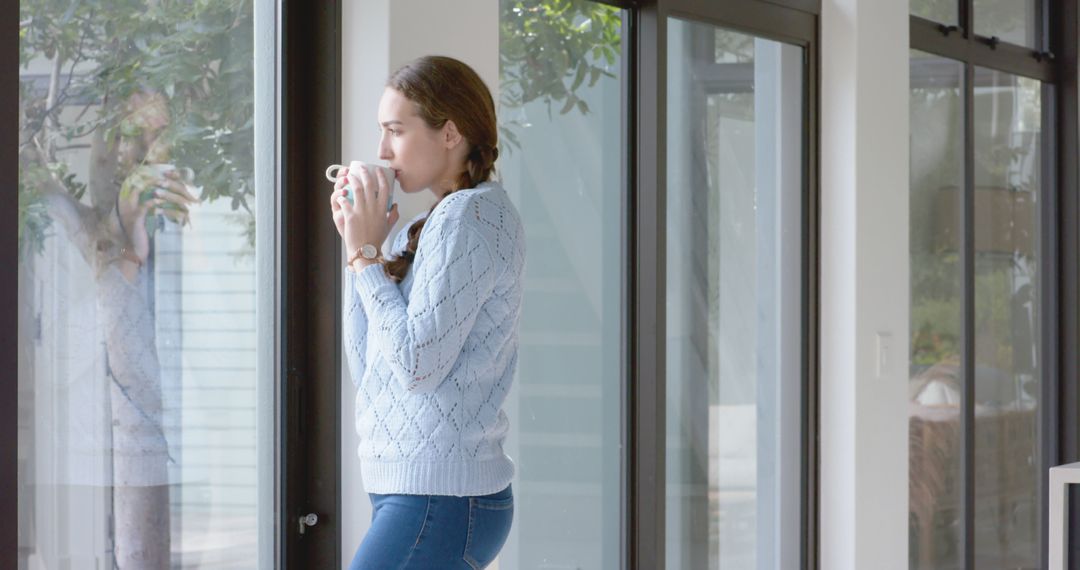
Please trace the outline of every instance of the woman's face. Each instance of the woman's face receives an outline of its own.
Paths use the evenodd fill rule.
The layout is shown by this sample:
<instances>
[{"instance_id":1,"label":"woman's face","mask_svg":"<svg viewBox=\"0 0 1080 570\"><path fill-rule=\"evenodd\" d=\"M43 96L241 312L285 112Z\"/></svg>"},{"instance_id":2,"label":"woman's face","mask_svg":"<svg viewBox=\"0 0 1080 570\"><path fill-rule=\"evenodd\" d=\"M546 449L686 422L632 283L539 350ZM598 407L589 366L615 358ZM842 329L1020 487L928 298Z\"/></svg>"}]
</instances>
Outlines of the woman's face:
<instances>
[{"instance_id":1,"label":"woman's face","mask_svg":"<svg viewBox=\"0 0 1080 570\"><path fill-rule=\"evenodd\" d=\"M440 129L431 129L417 113L415 104L398 91L388 87L381 98L379 106L378 119L381 136L378 157L394 170L401 190L408 193L414 193L430 188L438 194L447 190L460 172L464 170L465 142L450 120Z\"/></svg>"}]
</instances>

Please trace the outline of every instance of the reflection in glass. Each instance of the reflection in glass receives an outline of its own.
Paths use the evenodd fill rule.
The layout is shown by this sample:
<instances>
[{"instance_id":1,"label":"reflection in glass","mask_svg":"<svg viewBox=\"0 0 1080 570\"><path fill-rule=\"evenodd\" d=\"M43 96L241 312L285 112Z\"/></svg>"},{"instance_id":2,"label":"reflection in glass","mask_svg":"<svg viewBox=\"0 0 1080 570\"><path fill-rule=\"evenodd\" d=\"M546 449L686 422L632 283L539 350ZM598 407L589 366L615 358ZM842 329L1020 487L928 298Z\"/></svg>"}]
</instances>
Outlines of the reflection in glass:
<instances>
[{"instance_id":1,"label":"reflection in glass","mask_svg":"<svg viewBox=\"0 0 1080 570\"><path fill-rule=\"evenodd\" d=\"M959 3L955 0L910 0L910 11L911 15L916 16L944 24L955 25L958 19L958 9Z\"/></svg>"},{"instance_id":2,"label":"reflection in glass","mask_svg":"<svg viewBox=\"0 0 1080 570\"><path fill-rule=\"evenodd\" d=\"M1037 47L1037 34L1041 0L973 0L975 34L990 37L995 36L1006 42L1033 48Z\"/></svg>"},{"instance_id":3,"label":"reflection in glass","mask_svg":"<svg viewBox=\"0 0 1080 570\"><path fill-rule=\"evenodd\" d=\"M498 560L500 570L543 568L614 568L619 566L620 491L621 289L621 242L623 189L621 128L625 110L621 107L622 10L587 1L553 12L562 2L500 0L500 153L497 170L523 218L528 250L520 344L519 375L506 403L512 424L506 452L518 463L519 480L513 482L517 507L511 535Z\"/></svg>"},{"instance_id":4,"label":"reflection in glass","mask_svg":"<svg viewBox=\"0 0 1080 570\"><path fill-rule=\"evenodd\" d=\"M1041 86L1038 81L976 67L974 101L975 213L975 468L975 566L981 568L1035 568L1039 562L1041 456L1039 442L1039 396L1042 382L1040 324L1041 319L1039 198L1041 194Z\"/></svg>"},{"instance_id":5,"label":"reflection in glass","mask_svg":"<svg viewBox=\"0 0 1080 570\"><path fill-rule=\"evenodd\" d=\"M802 278L803 108L803 52L800 48L700 24L671 19L668 24L667 271L667 409L666 562L668 568L780 569L799 567L800 486Z\"/></svg>"},{"instance_id":6,"label":"reflection in glass","mask_svg":"<svg viewBox=\"0 0 1080 570\"><path fill-rule=\"evenodd\" d=\"M960 419L962 385L960 365L962 282L961 256L962 232L962 198L964 186L964 144L962 83L963 65L955 61L914 51L911 55L910 136L910 238L911 312L910 317L909 450L910 568L920 570L960 567L961 444Z\"/></svg>"},{"instance_id":7,"label":"reflection in glass","mask_svg":"<svg viewBox=\"0 0 1080 570\"><path fill-rule=\"evenodd\" d=\"M20 566L32 568L249 568L258 561L257 476L256 445L265 432L256 430L253 138L253 5L242 0L205 3L115 2L65 3L25 0L20 3L19 370L19 448L18 461Z\"/></svg>"}]
</instances>

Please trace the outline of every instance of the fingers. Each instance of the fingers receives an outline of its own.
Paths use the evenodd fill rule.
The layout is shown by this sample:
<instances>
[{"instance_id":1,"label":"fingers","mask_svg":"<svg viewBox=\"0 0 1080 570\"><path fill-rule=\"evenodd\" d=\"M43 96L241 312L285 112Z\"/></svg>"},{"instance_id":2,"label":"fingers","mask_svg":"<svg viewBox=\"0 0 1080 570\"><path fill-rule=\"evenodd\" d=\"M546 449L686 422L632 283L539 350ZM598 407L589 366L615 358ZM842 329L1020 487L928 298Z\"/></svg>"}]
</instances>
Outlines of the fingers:
<instances>
[{"instance_id":1,"label":"fingers","mask_svg":"<svg viewBox=\"0 0 1080 570\"><path fill-rule=\"evenodd\" d=\"M342 168L339 172L334 186L335 190L340 189L345 187L348 183L347 177L349 172L347 168Z\"/></svg>"},{"instance_id":2,"label":"fingers","mask_svg":"<svg viewBox=\"0 0 1080 570\"><path fill-rule=\"evenodd\" d=\"M374 175L367 169L361 169L359 172L359 180L360 184L353 183L353 188L360 188L355 198L357 206L361 201L366 204L368 200L374 199L375 204L379 206L381 211L386 212L386 208L390 193L389 188L389 183L386 175L381 168L375 168L376 172ZM356 176L350 175L350 179L357 180Z\"/></svg>"},{"instance_id":3,"label":"fingers","mask_svg":"<svg viewBox=\"0 0 1080 570\"><path fill-rule=\"evenodd\" d=\"M353 212L354 206L349 200L348 198L341 193L337 193L338 195L334 198L335 202L335 211L339 211L345 214L350 214Z\"/></svg>"},{"instance_id":4,"label":"fingers","mask_svg":"<svg viewBox=\"0 0 1080 570\"><path fill-rule=\"evenodd\" d=\"M347 175L347 184L352 186L355 189L357 189L357 193L360 194L366 186L366 181L362 178L367 172L361 169L361 177L357 177L357 176L351 173Z\"/></svg>"},{"instance_id":5,"label":"fingers","mask_svg":"<svg viewBox=\"0 0 1080 570\"><path fill-rule=\"evenodd\" d=\"M171 191L173 187L168 190L162 189L155 190L154 194L156 197L178 206L186 208L188 204L198 201L185 190L181 192Z\"/></svg>"},{"instance_id":6,"label":"fingers","mask_svg":"<svg viewBox=\"0 0 1080 570\"><path fill-rule=\"evenodd\" d=\"M152 198L141 203L138 208L137 212L140 214L144 214L154 208L158 208L167 202L162 198Z\"/></svg>"},{"instance_id":7,"label":"fingers","mask_svg":"<svg viewBox=\"0 0 1080 570\"><path fill-rule=\"evenodd\" d=\"M382 211L386 211L386 204L390 193L388 190L389 185L385 173L382 168L378 168L377 171L378 188L379 188L378 194L379 200L378 202L381 207Z\"/></svg>"},{"instance_id":8,"label":"fingers","mask_svg":"<svg viewBox=\"0 0 1080 570\"><path fill-rule=\"evenodd\" d=\"M190 193L186 184L180 180L177 173L171 171L165 173L155 180L150 181L148 186L153 189L154 195L161 196L168 194L175 194L183 203L194 204L200 200Z\"/></svg>"},{"instance_id":9,"label":"fingers","mask_svg":"<svg viewBox=\"0 0 1080 570\"><path fill-rule=\"evenodd\" d=\"M332 212L336 213L340 211L340 206L338 202L338 198L345 196L341 188L336 188L331 194L329 198Z\"/></svg>"},{"instance_id":10,"label":"fingers","mask_svg":"<svg viewBox=\"0 0 1080 570\"><path fill-rule=\"evenodd\" d=\"M345 188L349 183L347 178L348 172L348 168L343 168L338 171L338 177L334 185L334 190L330 196L330 200L332 211L336 213L340 210L339 197L343 197L345 194Z\"/></svg>"},{"instance_id":11,"label":"fingers","mask_svg":"<svg viewBox=\"0 0 1080 570\"><path fill-rule=\"evenodd\" d=\"M161 180L159 186L164 189L179 196L185 201L189 203L195 203L200 201L188 191L187 185L174 179L173 179L175 175L165 179Z\"/></svg>"},{"instance_id":12,"label":"fingers","mask_svg":"<svg viewBox=\"0 0 1080 570\"><path fill-rule=\"evenodd\" d=\"M360 179L363 185L363 192L366 198L370 190L378 188L375 181L372 178L367 168L365 168L360 170Z\"/></svg>"}]
</instances>

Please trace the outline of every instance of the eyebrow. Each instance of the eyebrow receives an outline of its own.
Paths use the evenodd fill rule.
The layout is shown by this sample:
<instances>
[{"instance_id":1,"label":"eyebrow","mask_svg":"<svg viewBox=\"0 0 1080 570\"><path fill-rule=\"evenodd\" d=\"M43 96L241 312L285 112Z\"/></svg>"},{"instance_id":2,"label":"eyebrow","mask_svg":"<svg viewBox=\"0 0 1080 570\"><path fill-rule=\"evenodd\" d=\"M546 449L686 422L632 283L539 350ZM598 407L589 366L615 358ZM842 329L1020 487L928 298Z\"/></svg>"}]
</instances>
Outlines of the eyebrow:
<instances>
[{"instance_id":1,"label":"eyebrow","mask_svg":"<svg viewBox=\"0 0 1080 570\"><path fill-rule=\"evenodd\" d=\"M391 120L384 122L380 123L380 126L385 127L395 124L401 125L405 124L401 121L397 120Z\"/></svg>"}]
</instances>

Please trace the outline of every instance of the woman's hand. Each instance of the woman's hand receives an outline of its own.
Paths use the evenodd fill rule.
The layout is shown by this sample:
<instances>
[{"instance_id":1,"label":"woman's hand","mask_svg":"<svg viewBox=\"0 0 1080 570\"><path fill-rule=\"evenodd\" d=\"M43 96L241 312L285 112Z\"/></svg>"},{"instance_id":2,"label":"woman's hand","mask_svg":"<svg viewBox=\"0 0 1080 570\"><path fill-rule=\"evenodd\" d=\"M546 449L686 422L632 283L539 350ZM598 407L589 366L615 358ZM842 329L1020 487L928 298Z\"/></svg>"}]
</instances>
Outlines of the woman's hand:
<instances>
[{"instance_id":1,"label":"woman's hand","mask_svg":"<svg viewBox=\"0 0 1080 570\"><path fill-rule=\"evenodd\" d=\"M130 241L121 245L131 248L141 262L145 263L149 253L149 238L145 223L147 215L155 215L159 212L166 215L175 222L183 224L187 223L188 206L199 201L192 195L174 173L170 172L156 179L147 179L145 186L133 184L128 192L121 191L117 206L119 220L122 225L120 235L127 237Z\"/></svg>"},{"instance_id":2,"label":"woman's hand","mask_svg":"<svg viewBox=\"0 0 1080 570\"><path fill-rule=\"evenodd\" d=\"M348 168L344 168L339 171L339 175L334 186L334 190L330 196L330 202L333 220L340 237L344 240L344 214L337 199L344 196L344 188L348 183L346 176L348 173Z\"/></svg>"},{"instance_id":3,"label":"woman's hand","mask_svg":"<svg viewBox=\"0 0 1080 570\"><path fill-rule=\"evenodd\" d=\"M198 202L197 198L191 194L175 172L167 172L164 176L156 178L132 178L127 191L121 191L118 197L116 212L117 225L113 226L112 233L123 248L129 249L138 260L138 265L145 264L150 250L150 244L145 222L147 215L155 215L159 212L164 214L177 223L187 224L188 206ZM134 263L122 265L122 272L129 281L133 280L138 267ZM129 263L134 260L122 258Z\"/></svg>"},{"instance_id":4,"label":"woman's hand","mask_svg":"<svg viewBox=\"0 0 1080 570\"><path fill-rule=\"evenodd\" d=\"M344 175L354 190L354 203L350 203L341 190L346 185L341 178L335 185L335 191L332 198L335 220L346 246L347 254L351 257L363 244L371 244L378 248L388 237L390 230L400 217L396 203L388 214L386 208L390 193L389 185L381 169L377 169L377 181L373 179L366 169L362 169L358 177L346 171Z\"/></svg>"}]
</instances>

